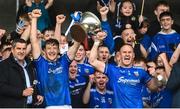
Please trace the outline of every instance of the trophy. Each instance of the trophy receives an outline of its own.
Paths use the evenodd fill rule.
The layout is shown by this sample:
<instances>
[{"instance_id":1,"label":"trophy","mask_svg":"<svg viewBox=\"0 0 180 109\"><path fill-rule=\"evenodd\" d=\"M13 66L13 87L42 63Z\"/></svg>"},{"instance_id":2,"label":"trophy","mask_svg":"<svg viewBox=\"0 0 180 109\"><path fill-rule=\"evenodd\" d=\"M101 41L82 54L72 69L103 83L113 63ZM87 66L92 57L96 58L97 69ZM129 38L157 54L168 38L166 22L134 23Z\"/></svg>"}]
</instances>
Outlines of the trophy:
<instances>
[{"instance_id":1,"label":"trophy","mask_svg":"<svg viewBox=\"0 0 180 109\"><path fill-rule=\"evenodd\" d=\"M83 42L84 40L87 36L87 35L91 36L92 35L96 35L96 31L94 30L99 29L101 29L101 23L97 16L90 12L85 12L81 14L81 17L79 22L74 24L75 25L72 25L70 29L71 35L74 40L78 42Z\"/></svg>"}]
</instances>

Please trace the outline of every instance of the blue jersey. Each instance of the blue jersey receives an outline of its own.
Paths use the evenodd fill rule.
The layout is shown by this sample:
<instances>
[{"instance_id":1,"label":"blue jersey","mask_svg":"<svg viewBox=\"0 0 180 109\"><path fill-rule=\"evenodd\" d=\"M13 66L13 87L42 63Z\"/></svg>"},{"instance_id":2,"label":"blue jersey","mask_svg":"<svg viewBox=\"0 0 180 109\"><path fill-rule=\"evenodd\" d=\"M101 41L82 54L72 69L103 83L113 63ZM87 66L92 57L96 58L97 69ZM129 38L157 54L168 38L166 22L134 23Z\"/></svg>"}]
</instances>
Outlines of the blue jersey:
<instances>
[{"instance_id":1,"label":"blue jersey","mask_svg":"<svg viewBox=\"0 0 180 109\"><path fill-rule=\"evenodd\" d=\"M156 58L158 55L159 54L163 52L167 54L168 58L170 59L174 51L180 42L180 34L179 34L174 31L168 34L166 34L162 32L160 32L156 35L155 36L153 39L151 47L151 58L152 60Z\"/></svg>"},{"instance_id":2,"label":"blue jersey","mask_svg":"<svg viewBox=\"0 0 180 109\"><path fill-rule=\"evenodd\" d=\"M112 100L113 92L108 90L106 90L106 92L102 94L95 89L91 89L90 92L90 108L111 108L112 106Z\"/></svg>"},{"instance_id":3,"label":"blue jersey","mask_svg":"<svg viewBox=\"0 0 180 109\"><path fill-rule=\"evenodd\" d=\"M143 86L141 91L142 93L142 98L143 102L144 102L150 106L151 106L151 91L146 87L148 86Z\"/></svg>"},{"instance_id":4,"label":"blue jersey","mask_svg":"<svg viewBox=\"0 0 180 109\"><path fill-rule=\"evenodd\" d=\"M92 65L91 67L91 65L87 63L82 63L84 64L78 64L78 75L85 76L90 76L88 75L94 74L95 70L93 67Z\"/></svg>"},{"instance_id":5,"label":"blue jersey","mask_svg":"<svg viewBox=\"0 0 180 109\"><path fill-rule=\"evenodd\" d=\"M150 36L146 35L145 34L142 40L140 40L140 44L142 44L142 46L147 50L145 51L149 51L150 47L151 47L151 43L152 41Z\"/></svg>"},{"instance_id":6,"label":"blue jersey","mask_svg":"<svg viewBox=\"0 0 180 109\"><path fill-rule=\"evenodd\" d=\"M170 108L172 104L172 95L171 91L165 88L166 89L160 90L162 91L152 93L151 98L152 98L151 103L152 101L152 107L155 108Z\"/></svg>"},{"instance_id":7,"label":"blue jersey","mask_svg":"<svg viewBox=\"0 0 180 109\"><path fill-rule=\"evenodd\" d=\"M107 75L109 79L110 84L114 93L113 100L113 108L141 108L143 107L141 91L143 85L145 85L149 80L150 82L151 78L143 69L131 67L132 68L124 68L115 66L108 64L107 64L105 68L105 72Z\"/></svg>"},{"instance_id":8,"label":"blue jersey","mask_svg":"<svg viewBox=\"0 0 180 109\"><path fill-rule=\"evenodd\" d=\"M68 77L69 66L71 62L67 55L68 54L65 54L59 58L56 62L51 62L47 61L44 57L40 56L36 61L35 59L35 65L37 72L37 76L40 82L41 92L43 95L45 99L46 105L49 106L65 105L69 105L71 104L69 88L69 75Z\"/></svg>"},{"instance_id":9,"label":"blue jersey","mask_svg":"<svg viewBox=\"0 0 180 109\"><path fill-rule=\"evenodd\" d=\"M107 46L108 50L109 49L111 55L112 53L113 55L115 43L114 42L112 33L111 28L108 22L106 21L102 21L101 24L103 32L104 30L107 34L107 35L103 41L104 45Z\"/></svg>"}]
</instances>

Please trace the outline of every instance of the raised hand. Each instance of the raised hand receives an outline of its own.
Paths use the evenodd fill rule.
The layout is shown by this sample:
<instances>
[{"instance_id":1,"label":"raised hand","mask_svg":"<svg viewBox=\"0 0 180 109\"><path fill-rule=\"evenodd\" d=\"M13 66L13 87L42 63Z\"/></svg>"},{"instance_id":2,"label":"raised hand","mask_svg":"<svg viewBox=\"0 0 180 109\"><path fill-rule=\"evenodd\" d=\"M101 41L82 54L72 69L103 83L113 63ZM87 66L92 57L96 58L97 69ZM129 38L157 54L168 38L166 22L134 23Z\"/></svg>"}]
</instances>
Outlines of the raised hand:
<instances>
[{"instance_id":1,"label":"raised hand","mask_svg":"<svg viewBox=\"0 0 180 109\"><path fill-rule=\"evenodd\" d=\"M95 38L96 41L98 41L102 42L107 35L107 33L103 31L99 31L101 32L98 32Z\"/></svg>"},{"instance_id":2,"label":"raised hand","mask_svg":"<svg viewBox=\"0 0 180 109\"><path fill-rule=\"evenodd\" d=\"M56 23L61 24L65 21L66 18L67 17L62 14L58 15L56 17Z\"/></svg>"},{"instance_id":3,"label":"raised hand","mask_svg":"<svg viewBox=\"0 0 180 109\"><path fill-rule=\"evenodd\" d=\"M138 21L139 21L139 25L142 25L140 24L144 21L144 17L141 15L140 14Z\"/></svg>"},{"instance_id":4,"label":"raised hand","mask_svg":"<svg viewBox=\"0 0 180 109\"><path fill-rule=\"evenodd\" d=\"M113 13L115 12L116 2L114 0L110 0L108 3L109 10Z\"/></svg>"},{"instance_id":5,"label":"raised hand","mask_svg":"<svg viewBox=\"0 0 180 109\"><path fill-rule=\"evenodd\" d=\"M97 1L97 6L96 7L98 12L100 12L100 9L104 6L101 5L99 1Z\"/></svg>"},{"instance_id":6,"label":"raised hand","mask_svg":"<svg viewBox=\"0 0 180 109\"><path fill-rule=\"evenodd\" d=\"M109 13L109 8L105 6L101 8L100 7L100 11L101 17L103 15L107 15L108 11Z\"/></svg>"},{"instance_id":7,"label":"raised hand","mask_svg":"<svg viewBox=\"0 0 180 109\"><path fill-rule=\"evenodd\" d=\"M31 18L39 18L42 14L41 10L39 9L34 9L31 13Z\"/></svg>"},{"instance_id":8,"label":"raised hand","mask_svg":"<svg viewBox=\"0 0 180 109\"><path fill-rule=\"evenodd\" d=\"M94 74L90 74L92 75L89 75L89 83L91 83L91 86L94 82Z\"/></svg>"}]
</instances>

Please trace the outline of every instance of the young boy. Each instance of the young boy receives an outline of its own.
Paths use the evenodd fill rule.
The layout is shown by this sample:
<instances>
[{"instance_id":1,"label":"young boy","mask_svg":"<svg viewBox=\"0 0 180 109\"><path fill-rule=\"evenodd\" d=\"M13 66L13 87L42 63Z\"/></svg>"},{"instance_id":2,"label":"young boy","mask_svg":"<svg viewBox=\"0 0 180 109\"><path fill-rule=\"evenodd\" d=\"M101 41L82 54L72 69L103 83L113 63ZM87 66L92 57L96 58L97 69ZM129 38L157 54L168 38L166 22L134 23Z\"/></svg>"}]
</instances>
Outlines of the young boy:
<instances>
[{"instance_id":1,"label":"young boy","mask_svg":"<svg viewBox=\"0 0 180 109\"><path fill-rule=\"evenodd\" d=\"M152 43L151 59L156 59L154 58L158 56L157 55L163 52L167 54L170 59L172 55L176 48L180 42L180 34L178 34L174 29L173 31L172 26L174 22L172 14L169 12L163 12L162 14L161 12L159 19L160 19L160 23L162 27L161 31L154 36Z\"/></svg>"}]
</instances>

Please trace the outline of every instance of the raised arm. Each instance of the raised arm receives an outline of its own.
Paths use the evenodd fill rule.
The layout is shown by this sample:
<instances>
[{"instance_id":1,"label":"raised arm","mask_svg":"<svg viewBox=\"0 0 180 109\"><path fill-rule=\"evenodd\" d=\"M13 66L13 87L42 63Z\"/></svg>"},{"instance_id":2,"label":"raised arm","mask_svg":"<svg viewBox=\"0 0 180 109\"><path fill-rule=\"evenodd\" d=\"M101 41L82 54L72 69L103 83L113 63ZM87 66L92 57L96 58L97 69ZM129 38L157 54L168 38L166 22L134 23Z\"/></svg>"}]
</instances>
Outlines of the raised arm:
<instances>
[{"instance_id":1,"label":"raised arm","mask_svg":"<svg viewBox=\"0 0 180 109\"><path fill-rule=\"evenodd\" d=\"M67 54L70 60L73 60L75 57L77 51L80 45L80 43L76 41L74 41L74 44L68 49Z\"/></svg>"},{"instance_id":2,"label":"raised arm","mask_svg":"<svg viewBox=\"0 0 180 109\"><path fill-rule=\"evenodd\" d=\"M103 41L106 46L107 46L110 51L111 55L114 51L114 42L112 33L111 28L107 20L107 15L109 11L109 8L105 6L106 7L102 7L99 12L100 12L102 23L101 21L103 31L106 31L107 33L107 37L105 37L104 41Z\"/></svg>"},{"instance_id":3,"label":"raised arm","mask_svg":"<svg viewBox=\"0 0 180 109\"><path fill-rule=\"evenodd\" d=\"M56 21L55 34L55 40L56 38L59 42L60 44L61 32L61 26L63 22L64 22L66 17L62 14L56 16Z\"/></svg>"},{"instance_id":4,"label":"raised arm","mask_svg":"<svg viewBox=\"0 0 180 109\"><path fill-rule=\"evenodd\" d=\"M180 54L180 43L174 52L170 60L169 64L172 66L173 66L173 64L177 62L179 58Z\"/></svg>"},{"instance_id":5,"label":"raised arm","mask_svg":"<svg viewBox=\"0 0 180 109\"><path fill-rule=\"evenodd\" d=\"M142 44L140 44L140 50L143 56L146 58L148 54L147 53L146 49L144 48Z\"/></svg>"},{"instance_id":6,"label":"raised arm","mask_svg":"<svg viewBox=\"0 0 180 109\"><path fill-rule=\"evenodd\" d=\"M31 25L28 25L28 26L24 31L21 36L21 38L27 41L29 38L30 37ZM26 54L27 56L31 51L31 43L27 45Z\"/></svg>"},{"instance_id":7,"label":"raised arm","mask_svg":"<svg viewBox=\"0 0 180 109\"><path fill-rule=\"evenodd\" d=\"M27 27L23 32L21 36L21 38L27 41L29 39L30 35L31 25L28 25Z\"/></svg>"},{"instance_id":8,"label":"raised arm","mask_svg":"<svg viewBox=\"0 0 180 109\"><path fill-rule=\"evenodd\" d=\"M116 8L116 2L113 0L109 0L108 5L110 12L114 13Z\"/></svg>"},{"instance_id":9,"label":"raised arm","mask_svg":"<svg viewBox=\"0 0 180 109\"><path fill-rule=\"evenodd\" d=\"M46 9L50 8L53 4L54 0L48 0L47 4L45 5L45 9Z\"/></svg>"},{"instance_id":10,"label":"raised arm","mask_svg":"<svg viewBox=\"0 0 180 109\"><path fill-rule=\"evenodd\" d=\"M94 74L93 74L89 76L89 82L84 92L83 97L83 102L84 104L88 104L90 99L90 93L91 87L94 81Z\"/></svg>"},{"instance_id":11,"label":"raised arm","mask_svg":"<svg viewBox=\"0 0 180 109\"><path fill-rule=\"evenodd\" d=\"M94 43L90 53L89 62L91 65L95 67L98 71L103 72L104 72L105 67L105 63L101 61L97 60L97 56L98 48L103 39L106 37L106 33L102 31L103 32L98 32Z\"/></svg>"},{"instance_id":12,"label":"raised arm","mask_svg":"<svg viewBox=\"0 0 180 109\"><path fill-rule=\"evenodd\" d=\"M32 45L32 54L34 59L38 59L39 55L40 57L41 52L41 48L39 43L39 39L37 37L37 20L41 15L42 14L40 10L38 9L36 9L32 11L31 16L32 20L31 25L30 40Z\"/></svg>"},{"instance_id":13,"label":"raised arm","mask_svg":"<svg viewBox=\"0 0 180 109\"><path fill-rule=\"evenodd\" d=\"M166 53L162 53L158 56L160 56L162 60L164 65L167 78L169 78L172 67L170 65L168 61Z\"/></svg>"}]
</instances>

